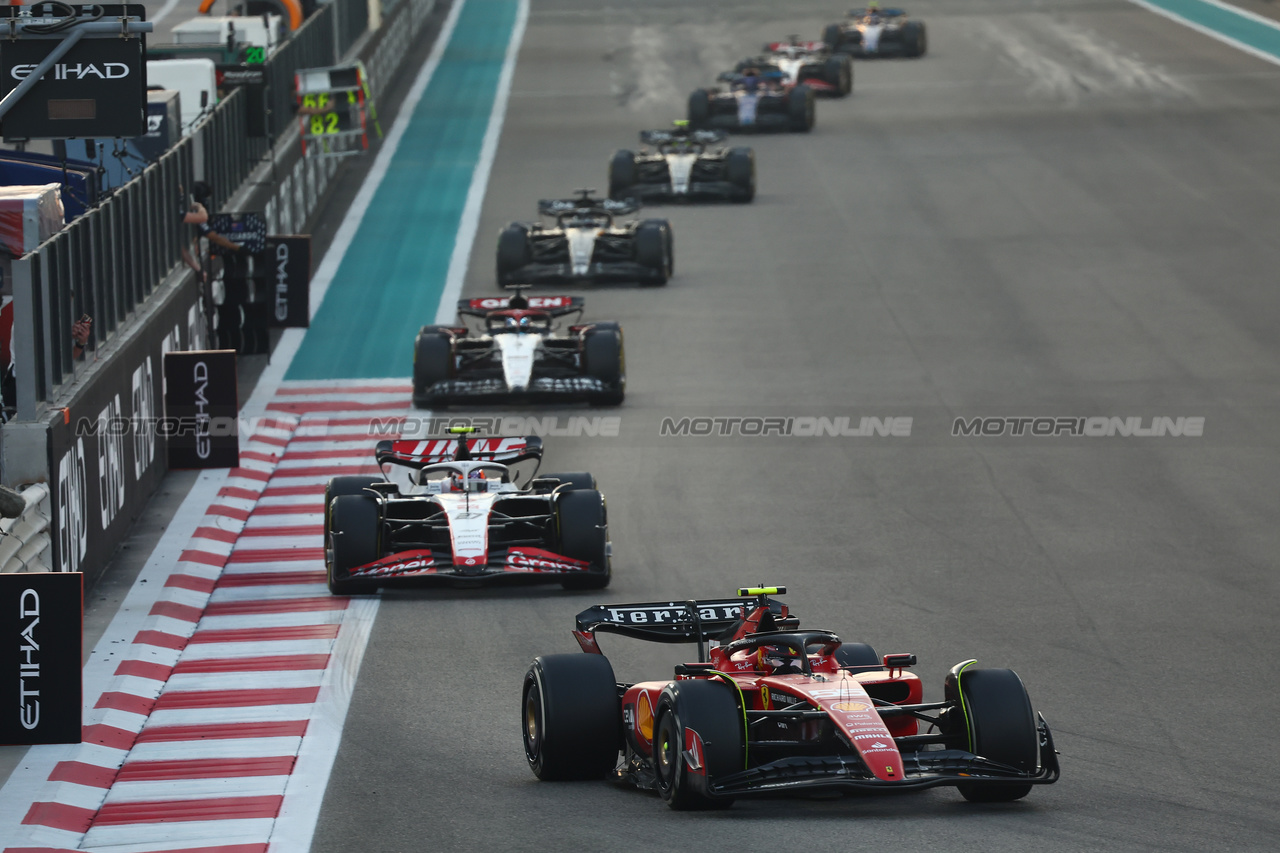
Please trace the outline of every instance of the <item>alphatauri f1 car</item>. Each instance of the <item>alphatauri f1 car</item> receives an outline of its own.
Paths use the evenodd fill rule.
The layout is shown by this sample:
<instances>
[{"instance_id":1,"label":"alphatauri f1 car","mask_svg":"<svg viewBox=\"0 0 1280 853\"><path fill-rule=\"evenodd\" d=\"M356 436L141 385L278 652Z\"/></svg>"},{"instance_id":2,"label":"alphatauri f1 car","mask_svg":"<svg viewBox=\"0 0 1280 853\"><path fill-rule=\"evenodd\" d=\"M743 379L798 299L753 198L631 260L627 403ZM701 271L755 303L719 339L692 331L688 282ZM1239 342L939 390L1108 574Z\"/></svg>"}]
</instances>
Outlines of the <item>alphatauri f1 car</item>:
<instances>
[{"instance_id":1,"label":"alphatauri f1 car","mask_svg":"<svg viewBox=\"0 0 1280 853\"><path fill-rule=\"evenodd\" d=\"M793 35L788 41L765 43L763 55L742 60L735 69L735 73L741 74L757 68L758 72L772 71L782 75L783 79L792 84L802 83L809 86L818 94L844 98L852 92L854 78L852 62L846 53L833 53L824 42L803 42Z\"/></svg>"},{"instance_id":2,"label":"alphatauri f1 car","mask_svg":"<svg viewBox=\"0 0 1280 853\"><path fill-rule=\"evenodd\" d=\"M504 582L558 582L570 589L601 589L608 584L611 571L606 506L589 473L573 473L534 478L543 452L540 437L467 438L468 428L454 428L457 439L383 440L376 445L375 458L385 475L381 477L341 476L330 479L325 492L325 556L329 589L335 594L372 593L379 587L409 580L467 586ZM408 468L408 486L392 482L387 464Z\"/></svg>"},{"instance_id":3,"label":"alphatauri f1 car","mask_svg":"<svg viewBox=\"0 0 1280 853\"><path fill-rule=\"evenodd\" d=\"M906 12L900 9L882 9L872 3L867 9L852 9L845 21L828 25L824 31L823 40L834 51L862 57L899 56L914 58L923 56L928 48L924 22L909 19Z\"/></svg>"},{"instance_id":4,"label":"alphatauri f1 car","mask_svg":"<svg viewBox=\"0 0 1280 853\"><path fill-rule=\"evenodd\" d=\"M565 296L526 296L520 292L511 297L484 297L458 301L458 312L464 326L422 326L415 341L412 402L419 407L442 407L453 403L528 400L584 401L600 405L619 405L624 399L626 377L622 328L616 321L581 322L584 298ZM578 322L560 325L567 316ZM466 324L469 319L478 329Z\"/></svg>"},{"instance_id":5,"label":"alphatauri f1 car","mask_svg":"<svg viewBox=\"0 0 1280 853\"><path fill-rule=\"evenodd\" d=\"M609 176L609 194L612 199L638 198L643 201L722 200L746 203L754 198L756 185L754 151L748 147L710 147L725 140L723 131L690 129L687 121L678 121L672 130L647 130L640 133L641 142L654 149L643 148L639 154L630 150L617 150L611 158Z\"/></svg>"},{"instance_id":6,"label":"alphatauri f1 car","mask_svg":"<svg viewBox=\"0 0 1280 853\"><path fill-rule=\"evenodd\" d=\"M553 224L511 222L499 235L497 251L497 278L501 286L549 282L580 282L610 280L637 281L644 284L665 285L673 270L673 239L670 223L663 218L617 223L614 218L637 212L640 204L634 199L617 200L592 198L592 189L577 190L578 198L538 201L539 214L555 219Z\"/></svg>"},{"instance_id":7,"label":"alphatauri f1 car","mask_svg":"<svg viewBox=\"0 0 1280 853\"><path fill-rule=\"evenodd\" d=\"M943 702L924 702L921 680L908 669L916 663L914 654L877 655L870 645L844 642L830 631L802 630L785 605L769 596L786 593L784 588L739 589L737 599L595 606L578 614L574 635L585 654L538 656L524 677L522 725L527 761L542 780L612 778L646 790L656 790L673 809L724 808L740 797L823 791L897 792L952 785L968 800L990 802L1020 799L1035 785L1056 782L1060 772L1051 734L1043 716L1034 712L1022 682L1011 669L976 669L973 659L955 665L945 678ZM673 677L632 684L618 683L595 637L602 632L665 643L698 643L698 661L675 666Z\"/></svg>"},{"instance_id":8,"label":"alphatauri f1 car","mask_svg":"<svg viewBox=\"0 0 1280 853\"><path fill-rule=\"evenodd\" d=\"M721 129L740 132L759 131L786 131L807 132L812 129L815 119L815 99L813 89L805 84L791 85L780 72L748 68L744 73L726 72L718 77L724 88L697 89L690 96L688 106L688 122L694 129Z\"/></svg>"}]
</instances>

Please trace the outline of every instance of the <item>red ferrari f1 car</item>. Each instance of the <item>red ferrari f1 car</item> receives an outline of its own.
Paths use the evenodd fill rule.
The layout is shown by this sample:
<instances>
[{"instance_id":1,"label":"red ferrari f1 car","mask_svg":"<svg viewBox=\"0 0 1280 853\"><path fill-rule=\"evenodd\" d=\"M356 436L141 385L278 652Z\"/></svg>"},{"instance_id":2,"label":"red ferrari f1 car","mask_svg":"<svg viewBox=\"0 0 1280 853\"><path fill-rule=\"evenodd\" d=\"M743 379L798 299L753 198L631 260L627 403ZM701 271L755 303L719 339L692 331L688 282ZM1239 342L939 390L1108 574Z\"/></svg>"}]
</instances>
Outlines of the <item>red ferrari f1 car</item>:
<instances>
[{"instance_id":1,"label":"red ferrari f1 car","mask_svg":"<svg viewBox=\"0 0 1280 853\"><path fill-rule=\"evenodd\" d=\"M969 801L1011 801L1025 796L1034 785L1055 782L1061 775L1051 734L1043 716L1035 713L1020 678L1010 669L976 669L973 659L956 665L945 678L943 702L924 702L921 680L908 669L916 663L914 654L877 655L870 645L844 642L830 631L803 630L784 604L769 597L786 592L785 587L738 589L739 599L595 606L579 614L574 635L585 654L539 656L525 675L522 702L523 736L528 764L541 780L614 778L642 789L655 790L673 809L725 808L738 797L830 790L892 792L953 785ZM698 644L698 661L675 666L674 678L621 685L596 642L599 631L657 642Z\"/></svg>"}]
</instances>

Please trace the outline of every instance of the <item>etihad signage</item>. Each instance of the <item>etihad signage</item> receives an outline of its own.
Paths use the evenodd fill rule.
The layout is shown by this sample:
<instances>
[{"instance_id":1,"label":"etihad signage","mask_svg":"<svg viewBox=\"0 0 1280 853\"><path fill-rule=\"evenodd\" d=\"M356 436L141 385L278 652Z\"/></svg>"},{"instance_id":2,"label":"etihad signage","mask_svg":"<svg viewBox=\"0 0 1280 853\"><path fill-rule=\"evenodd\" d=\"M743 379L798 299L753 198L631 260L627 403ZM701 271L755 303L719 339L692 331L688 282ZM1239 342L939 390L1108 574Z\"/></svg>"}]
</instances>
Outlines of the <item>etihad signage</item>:
<instances>
[{"instance_id":1,"label":"etihad signage","mask_svg":"<svg viewBox=\"0 0 1280 853\"><path fill-rule=\"evenodd\" d=\"M230 468L239 465L239 442L235 352L231 349L167 353L164 357L165 419L175 421L181 426L168 436L168 462L170 467L179 469Z\"/></svg>"},{"instance_id":2,"label":"etihad signage","mask_svg":"<svg viewBox=\"0 0 1280 853\"><path fill-rule=\"evenodd\" d=\"M54 572L46 573L0 573L0 744L33 744L76 743L81 742L83 575L77 572Z\"/></svg>"}]
</instances>

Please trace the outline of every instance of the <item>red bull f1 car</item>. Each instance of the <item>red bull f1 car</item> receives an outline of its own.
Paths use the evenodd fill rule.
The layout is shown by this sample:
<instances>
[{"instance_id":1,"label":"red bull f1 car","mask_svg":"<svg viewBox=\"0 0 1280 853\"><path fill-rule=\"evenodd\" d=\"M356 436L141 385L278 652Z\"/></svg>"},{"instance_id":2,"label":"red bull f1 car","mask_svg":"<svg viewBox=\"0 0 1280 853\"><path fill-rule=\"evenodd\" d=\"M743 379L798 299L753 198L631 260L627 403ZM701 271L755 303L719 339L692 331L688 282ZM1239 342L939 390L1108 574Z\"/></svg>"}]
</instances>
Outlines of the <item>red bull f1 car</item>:
<instances>
[{"instance_id":1,"label":"red bull f1 car","mask_svg":"<svg viewBox=\"0 0 1280 853\"><path fill-rule=\"evenodd\" d=\"M622 328L612 321L581 322L584 298L566 296L526 296L519 291L512 297L485 297L458 301L458 313L463 326L423 326L415 339L413 379L413 405L420 407L441 407L457 403L526 400L584 401L599 405L619 405L624 399L626 378Z\"/></svg>"},{"instance_id":2,"label":"red bull f1 car","mask_svg":"<svg viewBox=\"0 0 1280 853\"><path fill-rule=\"evenodd\" d=\"M723 88L698 89L691 93L688 104L688 123L694 129L718 129L736 132L809 132L815 123L815 91L806 84L791 85L781 72L749 68L742 72L724 72L718 79Z\"/></svg>"},{"instance_id":3,"label":"red bull f1 car","mask_svg":"<svg viewBox=\"0 0 1280 853\"><path fill-rule=\"evenodd\" d=\"M909 19L907 13L901 9L881 9L875 4L870 4L866 9L852 9L845 21L828 25L824 31L823 40L832 51L867 58L889 56L916 58L924 55L927 49L926 29L923 22Z\"/></svg>"},{"instance_id":4,"label":"red bull f1 car","mask_svg":"<svg viewBox=\"0 0 1280 853\"><path fill-rule=\"evenodd\" d=\"M571 473L535 478L543 447L539 437L468 438L462 433L457 438L379 441L374 454L386 477L341 476L330 479L325 492L325 557L329 590L335 594L371 593L381 586L410 581L468 586L507 582L558 582L571 589L600 589L610 582L610 548L605 501L589 473ZM407 485L392 481L388 464L407 470Z\"/></svg>"},{"instance_id":5,"label":"red bull f1 car","mask_svg":"<svg viewBox=\"0 0 1280 853\"><path fill-rule=\"evenodd\" d=\"M646 203L652 202L721 200L733 202L749 202L754 198L756 187L755 153L748 147L727 148L716 144L725 140L724 131L691 129L686 121L680 121L670 130L647 130L640 133L641 142L648 146L637 153L631 150L617 150L611 158L609 176L609 194L611 198L637 198Z\"/></svg>"},{"instance_id":6,"label":"red bull f1 car","mask_svg":"<svg viewBox=\"0 0 1280 853\"><path fill-rule=\"evenodd\" d=\"M854 76L852 61L847 53L833 53L824 42L805 42L793 35L788 41L765 43L763 55L741 60L734 72L742 75L752 69L777 73L787 82L793 85L802 83L813 89L815 94L841 98L852 93Z\"/></svg>"},{"instance_id":7,"label":"red bull f1 car","mask_svg":"<svg viewBox=\"0 0 1280 853\"><path fill-rule=\"evenodd\" d=\"M784 588L739 589L737 599L595 606L578 615L574 635L585 654L538 656L524 678L522 701L523 736L528 764L541 780L612 778L654 792L675 809L723 808L740 797L828 791L898 792L950 785L971 801L996 802L1022 798L1036 785L1055 782L1061 775L1051 734L1043 716L1035 713L1020 678L1009 669L978 669L972 659L955 665L945 678L943 702L925 702L913 654L878 655L869 644L845 642L829 631L803 630L786 605L770 596L786 593ZM602 631L654 642L698 644L698 660L676 666L672 677L632 684L618 683L596 640Z\"/></svg>"}]
</instances>

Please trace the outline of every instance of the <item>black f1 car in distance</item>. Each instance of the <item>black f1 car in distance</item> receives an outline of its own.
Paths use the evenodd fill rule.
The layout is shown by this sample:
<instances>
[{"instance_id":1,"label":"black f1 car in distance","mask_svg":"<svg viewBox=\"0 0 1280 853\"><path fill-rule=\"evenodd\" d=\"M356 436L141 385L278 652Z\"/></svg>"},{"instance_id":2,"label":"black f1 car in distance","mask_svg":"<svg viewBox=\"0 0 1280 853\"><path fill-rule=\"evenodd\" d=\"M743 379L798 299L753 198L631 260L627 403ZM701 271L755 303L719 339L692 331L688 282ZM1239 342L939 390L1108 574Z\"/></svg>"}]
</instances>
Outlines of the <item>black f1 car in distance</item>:
<instances>
[{"instance_id":1,"label":"black f1 car in distance","mask_svg":"<svg viewBox=\"0 0 1280 853\"><path fill-rule=\"evenodd\" d=\"M906 12L900 9L880 9L878 4L872 3L865 9L852 9L845 21L828 25L824 30L823 41L829 45L832 51L846 53L861 57L897 56L916 58L924 55L927 49L927 37L924 22L909 19Z\"/></svg>"},{"instance_id":2,"label":"black f1 car in distance","mask_svg":"<svg viewBox=\"0 0 1280 853\"><path fill-rule=\"evenodd\" d=\"M497 251L497 282L503 286L548 282L582 282L612 280L637 281L643 284L665 285L673 271L673 241L671 225L665 218L617 223L614 218L637 212L640 205L635 199L618 200L592 198L593 189L579 189L577 198L538 201L540 215L554 218L554 224L512 222L499 235Z\"/></svg>"},{"instance_id":3,"label":"black f1 car in distance","mask_svg":"<svg viewBox=\"0 0 1280 853\"><path fill-rule=\"evenodd\" d=\"M708 147L724 141L723 131L690 129L687 121L677 121L672 130L647 130L640 133L640 141L654 150L642 149L639 154L630 150L617 150L610 159L609 194L611 198L638 198L643 201L722 200L734 202L750 202L755 196L756 178L754 151L748 147Z\"/></svg>"},{"instance_id":4,"label":"black f1 car in distance","mask_svg":"<svg viewBox=\"0 0 1280 853\"><path fill-rule=\"evenodd\" d=\"M847 53L835 53L823 42L803 42L796 36L790 36L788 41L765 43L762 55L742 60L735 68L735 73L741 74L753 69L776 72L782 75L783 79L792 84L802 83L812 88L816 94L842 98L852 92L854 77L852 61Z\"/></svg>"},{"instance_id":5,"label":"black f1 car in distance","mask_svg":"<svg viewBox=\"0 0 1280 853\"><path fill-rule=\"evenodd\" d=\"M780 72L750 68L743 72L724 72L717 78L725 87L695 90L690 96L688 106L688 119L690 126L696 129L720 129L737 132L760 131L807 132L812 129L815 119L815 98L813 89L805 84L791 85Z\"/></svg>"},{"instance_id":6,"label":"black f1 car in distance","mask_svg":"<svg viewBox=\"0 0 1280 853\"><path fill-rule=\"evenodd\" d=\"M581 323L584 298L565 296L526 296L520 291L510 297L484 297L458 301L458 313L465 325L455 327L423 326L415 339L413 378L413 404L419 407L442 407L453 403L528 400L584 401L600 405L618 405L623 401L626 382L622 327L611 321ZM565 326L559 324L568 317L577 321ZM469 319L480 328L467 325Z\"/></svg>"},{"instance_id":7,"label":"black f1 car in distance","mask_svg":"<svg viewBox=\"0 0 1280 853\"><path fill-rule=\"evenodd\" d=\"M522 697L522 725L527 762L542 780L612 778L658 794L675 809L724 808L739 797L822 791L897 792L952 785L967 799L985 803L1023 798L1034 785L1056 782L1060 772L1051 734L1043 716L1035 713L1020 678L1009 669L976 669L972 659L953 666L945 680L943 702L924 702L921 680L907 669L917 663L914 654L889 654L880 659L870 645L844 642L830 631L802 630L784 603L771 598L785 588L738 589L739 599L595 606L578 614L574 634L584 653L538 656L525 676ZM698 661L675 666L673 677L633 684L618 683L596 640L601 631L654 642L698 644Z\"/></svg>"},{"instance_id":8,"label":"black f1 car in distance","mask_svg":"<svg viewBox=\"0 0 1280 853\"><path fill-rule=\"evenodd\" d=\"M325 491L325 557L329 590L335 594L372 593L380 586L407 581L472 586L504 582L558 582L568 589L600 589L609 583L611 571L606 506L592 476L584 472L534 478L543 452L539 437L468 438L471 428L453 428L457 439L385 440L376 444L375 457L385 477L341 476L330 479ZM403 487L390 481L389 464L409 469L409 484Z\"/></svg>"}]
</instances>

